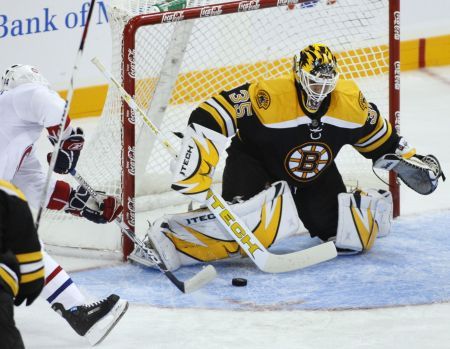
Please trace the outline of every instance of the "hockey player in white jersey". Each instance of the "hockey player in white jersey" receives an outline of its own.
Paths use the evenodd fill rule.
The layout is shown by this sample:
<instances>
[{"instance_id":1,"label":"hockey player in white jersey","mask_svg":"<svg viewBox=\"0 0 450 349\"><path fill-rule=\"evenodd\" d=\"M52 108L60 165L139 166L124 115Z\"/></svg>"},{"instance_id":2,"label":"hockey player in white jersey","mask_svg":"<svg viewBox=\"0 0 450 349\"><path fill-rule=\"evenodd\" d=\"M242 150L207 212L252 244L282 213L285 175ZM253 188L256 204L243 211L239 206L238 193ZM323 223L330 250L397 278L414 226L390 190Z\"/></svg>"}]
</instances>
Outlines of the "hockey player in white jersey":
<instances>
[{"instance_id":1,"label":"hockey player in white jersey","mask_svg":"<svg viewBox=\"0 0 450 349\"><path fill-rule=\"evenodd\" d=\"M65 103L56 92L49 88L49 83L35 67L27 65L12 65L3 75L0 88L0 178L11 182L23 191L31 207L37 209L46 184L46 172L36 156L35 144L44 128L48 133L48 138L53 145L57 142L61 119ZM78 334L87 337L91 344L96 344L106 336L125 312L128 306L127 302L114 294L98 302L87 306L85 298L70 277L52 257L44 252L45 274L45 287L40 295L50 304L54 310L64 317ZM67 182L51 179L45 206L50 210L62 210L68 213L85 218L95 223L110 223L120 214L122 207L116 197L102 195L102 204L97 204L83 188L72 188ZM75 167L84 143L83 131L79 128L72 128L69 117L65 126L60 149L58 153L54 171L61 174L66 174Z\"/></svg>"}]
</instances>

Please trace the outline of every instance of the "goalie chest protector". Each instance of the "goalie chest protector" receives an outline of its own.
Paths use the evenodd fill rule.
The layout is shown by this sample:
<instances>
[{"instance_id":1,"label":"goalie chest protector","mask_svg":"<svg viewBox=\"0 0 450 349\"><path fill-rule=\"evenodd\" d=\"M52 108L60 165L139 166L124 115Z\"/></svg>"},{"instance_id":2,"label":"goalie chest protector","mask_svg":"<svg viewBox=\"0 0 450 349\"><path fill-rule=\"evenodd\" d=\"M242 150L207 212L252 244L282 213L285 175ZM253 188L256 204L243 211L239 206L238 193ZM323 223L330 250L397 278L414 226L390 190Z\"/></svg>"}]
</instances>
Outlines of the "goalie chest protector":
<instances>
[{"instance_id":1,"label":"goalie chest protector","mask_svg":"<svg viewBox=\"0 0 450 349\"><path fill-rule=\"evenodd\" d=\"M239 135L233 140L232 145L260 160L273 178L285 180L290 183L300 187L309 185L329 169L343 145L356 143L366 132L365 125L368 119L368 105L360 91L354 82L341 80L331 95L328 107L323 116L317 120L308 117L300 105L296 88L292 77L286 77L242 86L226 92L222 92L222 96L238 111L246 110L242 115L237 113L236 122ZM248 92L249 99L241 98L240 103L232 102L238 100L235 96L244 96L246 91L244 87Z\"/></svg>"}]
</instances>

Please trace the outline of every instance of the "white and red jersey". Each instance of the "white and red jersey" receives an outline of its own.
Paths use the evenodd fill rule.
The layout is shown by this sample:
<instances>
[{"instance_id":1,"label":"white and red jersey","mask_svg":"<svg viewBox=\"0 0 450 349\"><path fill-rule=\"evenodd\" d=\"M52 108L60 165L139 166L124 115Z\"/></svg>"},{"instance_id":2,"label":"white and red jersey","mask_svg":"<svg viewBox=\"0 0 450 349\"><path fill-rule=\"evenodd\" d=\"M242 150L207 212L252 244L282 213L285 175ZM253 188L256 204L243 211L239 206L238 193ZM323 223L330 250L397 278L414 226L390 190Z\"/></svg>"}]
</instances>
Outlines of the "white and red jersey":
<instances>
[{"instance_id":1,"label":"white and red jersey","mask_svg":"<svg viewBox=\"0 0 450 349\"><path fill-rule=\"evenodd\" d=\"M57 135L65 103L59 95L45 86L34 83L27 83L0 94L0 178L12 182L23 191L32 207L38 207L45 184L46 172L36 157L34 148L34 143L38 140L44 128L48 129L50 137ZM48 191L49 199L53 192L56 180L53 180ZM70 126L64 132L70 132Z\"/></svg>"}]
</instances>

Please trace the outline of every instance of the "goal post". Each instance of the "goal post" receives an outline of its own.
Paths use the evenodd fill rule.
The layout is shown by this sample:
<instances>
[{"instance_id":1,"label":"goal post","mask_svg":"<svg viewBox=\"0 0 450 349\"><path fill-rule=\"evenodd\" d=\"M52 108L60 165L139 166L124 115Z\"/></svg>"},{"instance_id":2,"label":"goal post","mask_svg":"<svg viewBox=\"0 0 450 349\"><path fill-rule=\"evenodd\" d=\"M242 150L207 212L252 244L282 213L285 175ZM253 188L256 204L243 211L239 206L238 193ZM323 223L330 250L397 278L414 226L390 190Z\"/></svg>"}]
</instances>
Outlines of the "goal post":
<instances>
[{"instance_id":1,"label":"goal post","mask_svg":"<svg viewBox=\"0 0 450 349\"><path fill-rule=\"evenodd\" d=\"M391 124L400 135L400 0L390 0L389 3L389 120ZM400 215L400 192L396 174L390 170L389 177L390 190L393 197L393 214L395 218Z\"/></svg>"},{"instance_id":2,"label":"goal post","mask_svg":"<svg viewBox=\"0 0 450 349\"><path fill-rule=\"evenodd\" d=\"M312 42L326 43L337 56L341 79L355 79L368 101L375 103L384 117L389 118L392 125L399 129L400 67L400 0L257 0L213 3L209 0L186 0L175 0L164 5L169 8L186 8L174 11L155 12L155 0L110 0L109 15L112 40L112 74L121 81L124 88L147 113L148 117L167 134L172 144L179 145L179 139L171 133L184 131L191 111L200 103L219 91L232 88L244 83L273 78L292 73L292 57ZM170 189L170 157L142 122L121 99L115 87L110 85L104 108L94 138L87 141L76 170L96 189L122 197L124 208L123 219L138 235L145 232L150 221L166 213L187 210L187 199ZM111 224L99 227L68 215L46 214L48 221L61 222L76 219L78 223L69 225L76 231L75 239L63 236L59 227L49 240L59 244L65 239L75 246L103 249L121 248L125 257L131 252L133 246L128 240L120 241L120 232ZM388 188L394 195L394 216L399 215L399 193L395 175L389 174L383 178L390 186L385 186L372 172L371 161L364 158L351 147L346 145L335 159L347 187ZM213 185L219 188L225 159L221 160L215 172Z\"/></svg>"},{"instance_id":3,"label":"goal post","mask_svg":"<svg viewBox=\"0 0 450 349\"><path fill-rule=\"evenodd\" d=\"M385 116L388 112L390 122L399 129L399 0L373 1L369 5L362 1L316 1L252 0L217 4L163 13L144 14L133 18L124 26L122 58L122 77L125 90L146 106L152 103L152 93L157 90L155 81L161 78L162 62L154 71L149 67L139 73L146 61L156 68L158 59L141 46L145 36L153 37L153 41L149 41L149 49L159 51L161 36L167 35L166 41L170 41L171 33L183 22L196 22L188 41L189 46L183 56L174 58L184 60L183 65L179 70L176 85L169 95L172 106L167 106L165 128L171 131L185 123L194 104L221 90L248 81L288 74L293 54L309 43L319 41L330 45L333 51L337 53L342 77L367 81L363 89L367 98L377 104ZM124 130L123 169L133 168L137 155L129 149L135 149L135 119L126 103L122 105ZM244 34L268 41L257 44L278 47L282 52L278 56L272 52L263 52L252 44L241 46L242 54L249 59L236 60L231 51L237 47L229 44L229 32L235 30L240 41ZM123 171L123 199L125 203L125 220L132 226L134 222L134 206L136 174L131 171ZM198 62L206 52L216 46L207 44L220 39L231 57L213 57L219 61L212 66L210 58L206 59L203 68ZM399 215L399 193L395 176L390 174L389 181L395 204L394 215ZM279 38L266 34L285 21L297 25L277 30ZM314 34L309 36L302 32L308 24L313 27L322 26L323 30L308 30ZM298 35L297 43L284 39L288 35ZM357 172L362 163L357 161L349 169ZM356 179L358 184L364 185L366 174ZM190 105L179 112L176 106L184 103ZM217 28L221 28L222 38L214 36ZM208 85L208 79L214 80L214 86ZM308 16L321 20L315 23ZM371 171L366 162L364 171ZM125 254L132 247L125 245ZM330 35L337 30L341 36ZM190 92L183 85L196 90ZM147 53L152 58L143 58ZM162 45L165 51L171 49ZM389 92L383 96L383 89ZM156 168L160 163L152 163ZM206 85L201 92L202 84ZM378 87L372 88L371 83ZM377 88L382 90L373 92ZM161 122L159 114L157 120Z\"/></svg>"}]
</instances>

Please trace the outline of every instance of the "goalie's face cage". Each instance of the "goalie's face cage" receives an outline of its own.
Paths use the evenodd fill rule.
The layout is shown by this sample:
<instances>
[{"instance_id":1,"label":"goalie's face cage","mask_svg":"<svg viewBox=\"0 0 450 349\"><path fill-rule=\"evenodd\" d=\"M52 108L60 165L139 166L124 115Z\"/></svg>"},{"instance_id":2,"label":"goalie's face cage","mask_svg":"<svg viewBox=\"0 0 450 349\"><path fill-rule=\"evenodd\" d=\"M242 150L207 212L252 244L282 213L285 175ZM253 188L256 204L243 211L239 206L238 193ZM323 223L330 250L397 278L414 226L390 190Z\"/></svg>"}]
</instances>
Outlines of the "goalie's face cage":
<instances>
[{"instance_id":1,"label":"goalie's face cage","mask_svg":"<svg viewBox=\"0 0 450 349\"><path fill-rule=\"evenodd\" d=\"M301 70L300 75L301 79L300 82L302 87L310 98L316 102L321 102L327 95L333 91L336 85L339 75L337 73L334 77L328 78L321 78Z\"/></svg>"},{"instance_id":2,"label":"goalie's face cage","mask_svg":"<svg viewBox=\"0 0 450 349\"><path fill-rule=\"evenodd\" d=\"M310 99L317 103L322 101L327 95L333 91L336 86L339 76L337 72L337 64L336 59L329 48L322 44L314 44L307 47L294 57L294 71L296 80L302 87Z\"/></svg>"},{"instance_id":3,"label":"goalie's face cage","mask_svg":"<svg viewBox=\"0 0 450 349\"><path fill-rule=\"evenodd\" d=\"M12 66L6 70L2 77L1 82L0 91L7 91L12 89L20 85L27 83L37 83L49 87L49 81L42 76L37 68L33 66L17 64Z\"/></svg>"}]
</instances>

